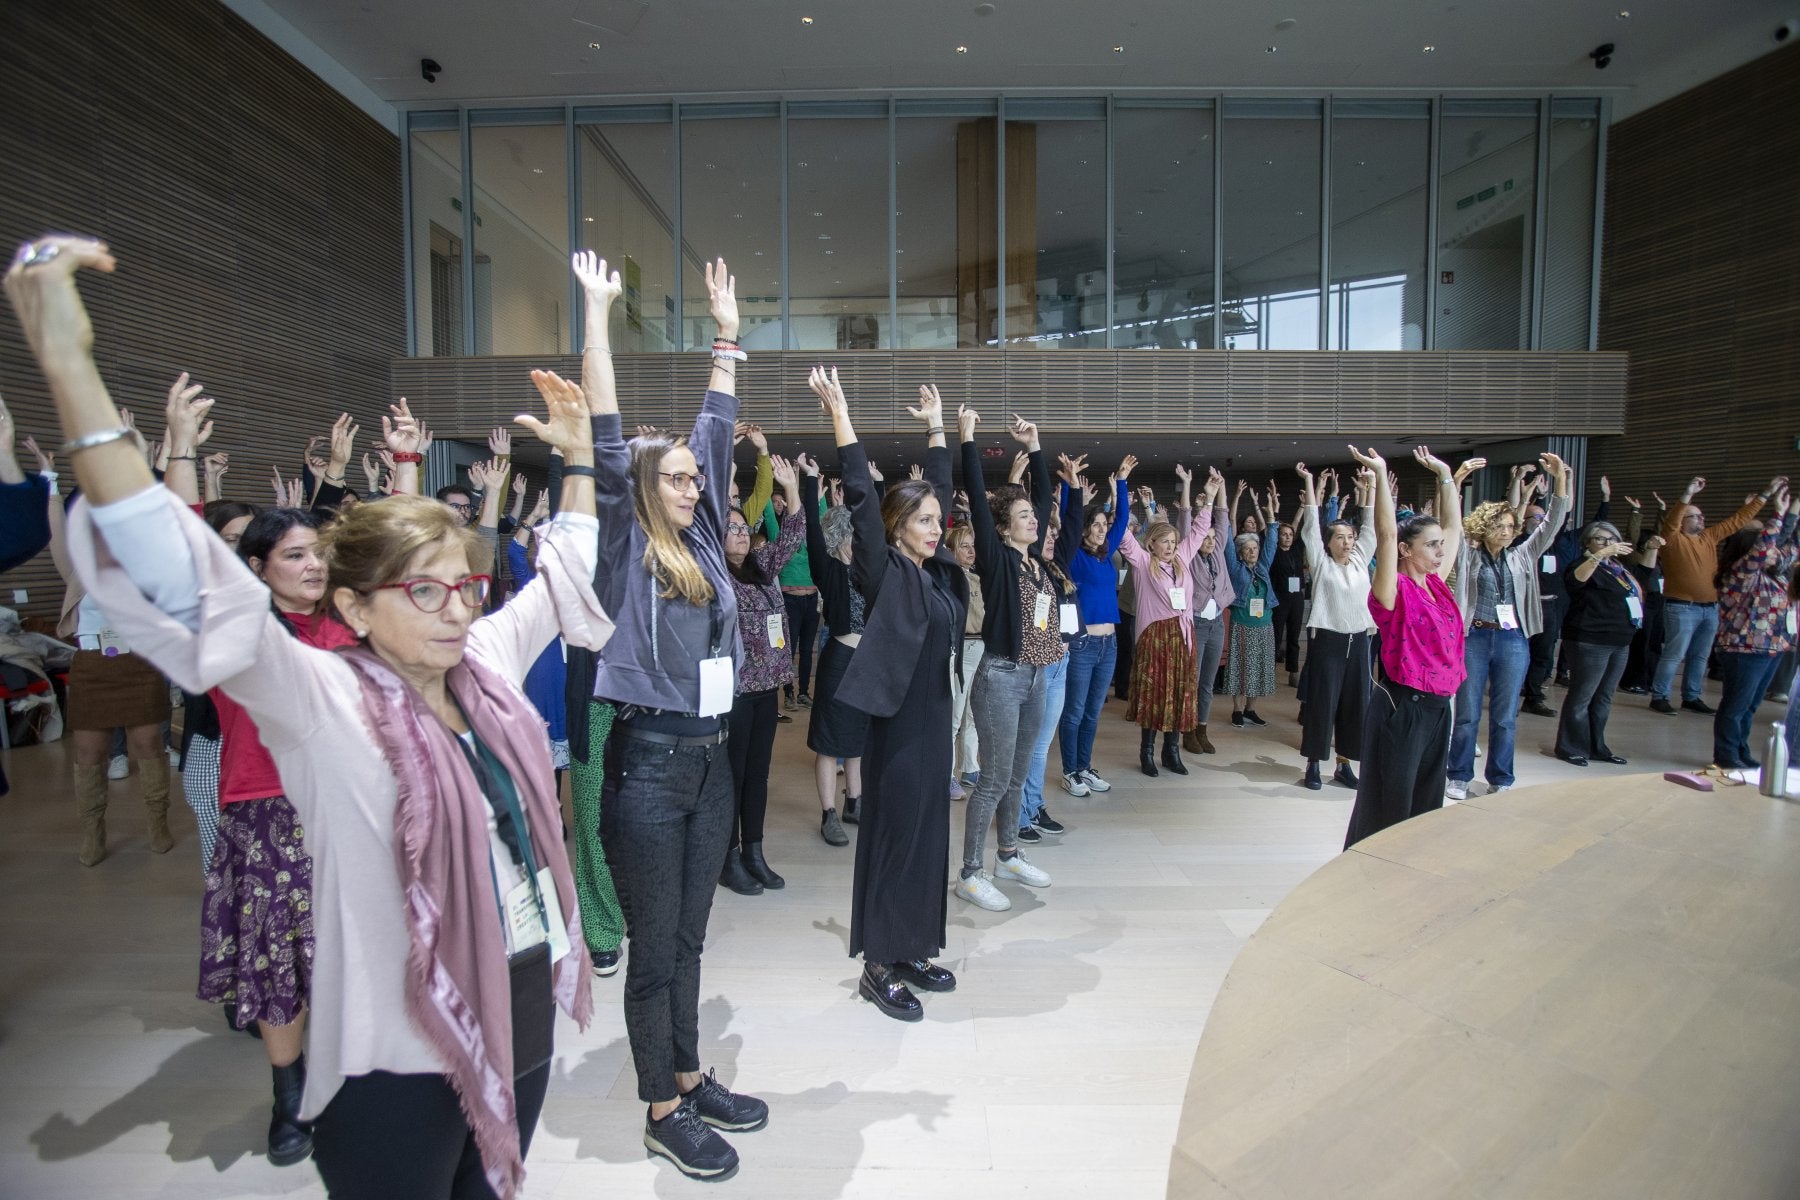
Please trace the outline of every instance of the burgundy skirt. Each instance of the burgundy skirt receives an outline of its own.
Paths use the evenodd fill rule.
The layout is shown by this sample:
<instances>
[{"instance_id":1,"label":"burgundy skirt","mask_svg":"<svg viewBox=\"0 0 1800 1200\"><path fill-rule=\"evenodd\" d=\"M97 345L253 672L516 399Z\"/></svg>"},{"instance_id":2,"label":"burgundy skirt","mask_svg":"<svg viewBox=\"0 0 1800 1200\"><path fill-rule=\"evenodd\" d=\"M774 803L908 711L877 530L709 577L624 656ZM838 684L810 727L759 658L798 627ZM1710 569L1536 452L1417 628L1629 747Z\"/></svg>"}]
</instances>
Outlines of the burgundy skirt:
<instances>
[{"instance_id":1,"label":"burgundy skirt","mask_svg":"<svg viewBox=\"0 0 1800 1200\"><path fill-rule=\"evenodd\" d=\"M1181 634L1188 618L1176 617L1155 622L1142 631L1133 648L1131 683L1126 716L1142 728L1166 732L1184 731L1195 728L1199 723L1194 650Z\"/></svg>"}]
</instances>

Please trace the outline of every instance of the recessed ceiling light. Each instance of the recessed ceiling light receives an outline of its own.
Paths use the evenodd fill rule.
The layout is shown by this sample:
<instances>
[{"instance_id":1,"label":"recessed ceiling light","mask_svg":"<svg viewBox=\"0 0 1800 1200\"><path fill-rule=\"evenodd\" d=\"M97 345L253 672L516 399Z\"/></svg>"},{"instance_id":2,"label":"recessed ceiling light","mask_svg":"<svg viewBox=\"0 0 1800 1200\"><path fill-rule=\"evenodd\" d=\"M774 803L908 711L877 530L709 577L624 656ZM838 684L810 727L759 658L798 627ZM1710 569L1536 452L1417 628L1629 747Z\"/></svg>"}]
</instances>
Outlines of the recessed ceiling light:
<instances>
[{"instance_id":1,"label":"recessed ceiling light","mask_svg":"<svg viewBox=\"0 0 1800 1200\"><path fill-rule=\"evenodd\" d=\"M1273 54L1277 52L1277 46L1271 45L1266 48L1266 53Z\"/></svg>"},{"instance_id":2,"label":"recessed ceiling light","mask_svg":"<svg viewBox=\"0 0 1800 1200\"><path fill-rule=\"evenodd\" d=\"M804 25L812 25L814 22L814 18L810 16L801 16L801 23Z\"/></svg>"},{"instance_id":3,"label":"recessed ceiling light","mask_svg":"<svg viewBox=\"0 0 1800 1200\"><path fill-rule=\"evenodd\" d=\"M1427 44L1422 47L1422 52L1428 54L1435 51L1435 45Z\"/></svg>"},{"instance_id":4,"label":"recessed ceiling light","mask_svg":"<svg viewBox=\"0 0 1800 1200\"><path fill-rule=\"evenodd\" d=\"M1113 48L1113 52L1117 54L1124 52L1124 45L1115 45Z\"/></svg>"},{"instance_id":5,"label":"recessed ceiling light","mask_svg":"<svg viewBox=\"0 0 1800 1200\"><path fill-rule=\"evenodd\" d=\"M593 223L596 218L589 216L584 218L584 221L588 223Z\"/></svg>"},{"instance_id":6,"label":"recessed ceiling light","mask_svg":"<svg viewBox=\"0 0 1800 1200\"><path fill-rule=\"evenodd\" d=\"M1630 10L1620 10L1618 13L1618 19L1629 19L1631 15Z\"/></svg>"},{"instance_id":7,"label":"recessed ceiling light","mask_svg":"<svg viewBox=\"0 0 1800 1200\"><path fill-rule=\"evenodd\" d=\"M961 55L965 55L968 53L968 49L966 45L959 45L955 47L955 53Z\"/></svg>"},{"instance_id":8,"label":"recessed ceiling light","mask_svg":"<svg viewBox=\"0 0 1800 1200\"><path fill-rule=\"evenodd\" d=\"M590 42L587 48L597 50L603 48L600 42Z\"/></svg>"},{"instance_id":9,"label":"recessed ceiling light","mask_svg":"<svg viewBox=\"0 0 1800 1200\"><path fill-rule=\"evenodd\" d=\"M544 168L533 168L533 173L539 175L544 174Z\"/></svg>"}]
</instances>

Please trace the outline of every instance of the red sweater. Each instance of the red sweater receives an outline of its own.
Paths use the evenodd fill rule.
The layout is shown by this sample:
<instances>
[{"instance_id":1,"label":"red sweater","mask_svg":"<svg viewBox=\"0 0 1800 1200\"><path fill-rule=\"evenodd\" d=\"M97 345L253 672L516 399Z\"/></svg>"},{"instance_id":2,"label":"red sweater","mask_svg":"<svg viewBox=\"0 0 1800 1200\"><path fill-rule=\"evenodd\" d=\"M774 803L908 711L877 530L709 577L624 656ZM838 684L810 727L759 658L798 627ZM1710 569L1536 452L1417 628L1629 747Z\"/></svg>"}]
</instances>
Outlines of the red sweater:
<instances>
[{"instance_id":1,"label":"red sweater","mask_svg":"<svg viewBox=\"0 0 1800 1200\"><path fill-rule=\"evenodd\" d=\"M285 794L279 774L269 754L262 744L255 723L243 708L217 687L209 692L218 712L221 734L221 751L218 801L221 805ZM357 640L348 628L332 616L282 613L303 643L327 650L354 644Z\"/></svg>"}]
</instances>

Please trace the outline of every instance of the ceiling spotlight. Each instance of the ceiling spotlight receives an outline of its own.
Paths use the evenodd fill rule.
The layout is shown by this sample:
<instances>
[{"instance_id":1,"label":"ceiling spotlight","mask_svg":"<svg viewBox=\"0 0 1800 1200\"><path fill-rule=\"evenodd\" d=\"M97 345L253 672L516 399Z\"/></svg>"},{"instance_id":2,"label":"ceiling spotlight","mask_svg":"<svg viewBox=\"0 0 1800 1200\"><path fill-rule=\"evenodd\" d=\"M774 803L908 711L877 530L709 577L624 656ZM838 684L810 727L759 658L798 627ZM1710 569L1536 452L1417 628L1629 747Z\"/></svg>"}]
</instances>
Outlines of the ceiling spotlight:
<instances>
[{"instance_id":1,"label":"ceiling spotlight","mask_svg":"<svg viewBox=\"0 0 1800 1200\"><path fill-rule=\"evenodd\" d=\"M544 174L544 168L533 168L532 170L534 174L539 175Z\"/></svg>"},{"instance_id":2,"label":"ceiling spotlight","mask_svg":"<svg viewBox=\"0 0 1800 1200\"><path fill-rule=\"evenodd\" d=\"M810 25L814 24L814 18L810 16L801 16L801 23L804 25Z\"/></svg>"},{"instance_id":3,"label":"ceiling spotlight","mask_svg":"<svg viewBox=\"0 0 1800 1200\"><path fill-rule=\"evenodd\" d=\"M1616 47L1613 43L1603 43L1590 51L1588 57L1593 60L1597 69L1605 69L1610 63Z\"/></svg>"},{"instance_id":4,"label":"ceiling spotlight","mask_svg":"<svg viewBox=\"0 0 1800 1200\"><path fill-rule=\"evenodd\" d=\"M602 44L598 42L588 42L588 48L592 50L598 50L602 49Z\"/></svg>"},{"instance_id":5,"label":"ceiling spotlight","mask_svg":"<svg viewBox=\"0 0 1800 1200\"><path fill-rule=\"evenodd\" d=\"M1277 51L1277 46L1271 45L1266 48L1266 53L1271 54L1275 54Z\"/></svg>"},{"instance_id":6,"label":"ceiling spotlight","mask_svg":"<svg viewBox=\"0 0 1800 1200\"><path fill-rule=\"evenodd\" d=\"M1422 47L1422 52L1428 54L1435 52L1435 45L1431 44L1427 44Z\"/></svg>"},{"instance_id":7,"label":"ceiling spotlight","mask_svg":"<svg viewBox=\"0 0 1800 1200\"><path fill-rule=\"evenodd\" d=\"M1617 15L1619 20L1630 19L1631 14L1629 10L1620 10Z\"/></svg>"},{"instance_id":8,"label":"ceiling spotlight","mask_svg":"<svg viewBox=\"0 0 1800 1200\"><path fill-rule=\"evenodd\" d=\"M1122 54L1125 49L1123 45L1115 45L1112 51L1116 54Z\"/></svg>"},{"instance_id":9,"label":"ceiling spotlight","mask_svg":"<svg viewBox=\"0 0 1800 1200\"><path fill-rule=\"evenodd\" d=\"M583 218L586 223L592 223L596 220L593 216L588 216Z\"/></svg>"},{"instance_id":10,"label":"ceiling spotlight","mask_svg":"<svg viewBox=\"0 0 1800 1200\"><path fill-rule=\"evenodd\" d=\"M968 52L968 47L965 45L959 45L955 47L955 53L961 55L966 55Z\"/></svg>"}]
</instances>

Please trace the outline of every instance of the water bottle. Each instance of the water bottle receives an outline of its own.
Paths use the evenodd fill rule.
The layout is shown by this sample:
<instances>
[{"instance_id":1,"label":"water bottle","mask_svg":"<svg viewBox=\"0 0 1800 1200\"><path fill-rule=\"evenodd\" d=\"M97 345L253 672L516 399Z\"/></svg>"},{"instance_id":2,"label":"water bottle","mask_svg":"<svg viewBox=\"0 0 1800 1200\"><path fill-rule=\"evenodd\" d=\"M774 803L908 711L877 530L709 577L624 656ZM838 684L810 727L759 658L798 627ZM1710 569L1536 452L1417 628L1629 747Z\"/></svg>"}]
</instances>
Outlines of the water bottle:
<instances>
[{"instance_id":1,"label":"water bottle","mask_svg":"<svg viewBox=\"0 0 1800 1200\"><path fill-rule=\"evenodd\" d=\"M1789 760L1785 726L1784 722L1774 722L1771 726L1772 732L1766 747L1759 791L1765 796L1776 798L1787 798L1789 794L1787 783Z\"/></svg>"}]
</instances>

